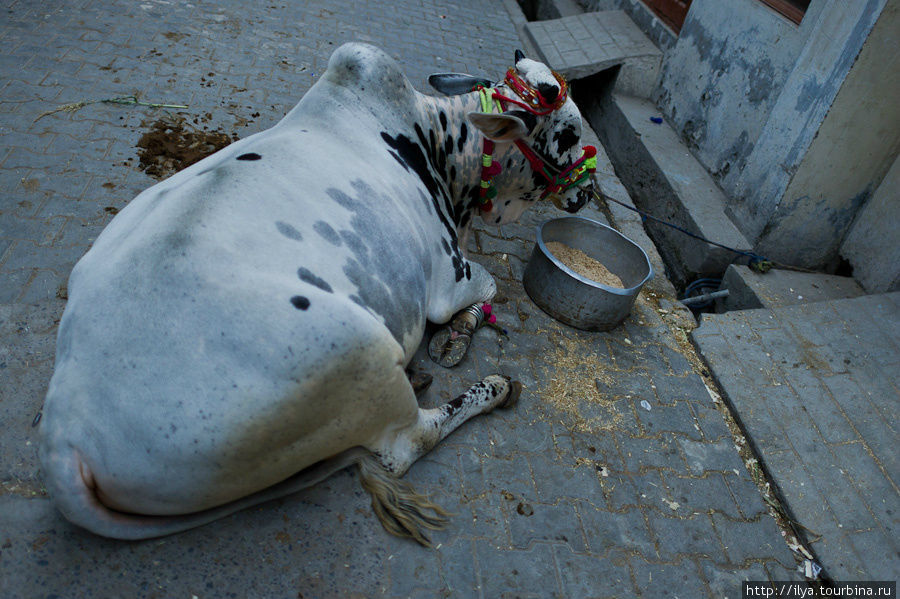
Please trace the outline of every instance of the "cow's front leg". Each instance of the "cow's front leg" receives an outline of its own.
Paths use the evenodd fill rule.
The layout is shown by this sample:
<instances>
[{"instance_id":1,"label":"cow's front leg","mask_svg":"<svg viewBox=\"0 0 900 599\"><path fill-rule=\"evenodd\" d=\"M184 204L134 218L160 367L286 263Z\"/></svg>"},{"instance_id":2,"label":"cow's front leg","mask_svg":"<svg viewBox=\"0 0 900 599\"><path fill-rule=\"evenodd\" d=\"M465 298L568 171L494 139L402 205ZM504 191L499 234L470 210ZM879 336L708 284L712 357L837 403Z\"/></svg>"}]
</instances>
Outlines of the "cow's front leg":
<instances>
[{"instance_id":1,"label":"cow's front leg","mask_svg":"<svg viewBox=\"0 0 900 599\"><path fill-rule=\"evenodd\" d=\"M484 320L485 316L484 310L481 304L473 304L460 311L451 319L450 323L437 331L432 337L429 344L429 356L435 362L445 367L451 367L457 365L464 357L471 342L472 336Z\"/></svg>"},{"instance_id":2,"label":"cow's front leg","mask_svg":"<svg viewBox=\"0 0 900 599\"><path fill-rule=\"evenodd\" d=\"M492 277L484 267L477 263L464 260L462 267L467 276L460 278L459 272L444 271L442 276L432 276L436 287L430 295L427 311L428 320L435 323L447 323L433 335L429 343L429 355L434 361L443 366L448 367L458 364L465 355L471 342L472 336L484 319L483 304L493 298L496 292L496 285Z\"/></svg>"}]
</instances>

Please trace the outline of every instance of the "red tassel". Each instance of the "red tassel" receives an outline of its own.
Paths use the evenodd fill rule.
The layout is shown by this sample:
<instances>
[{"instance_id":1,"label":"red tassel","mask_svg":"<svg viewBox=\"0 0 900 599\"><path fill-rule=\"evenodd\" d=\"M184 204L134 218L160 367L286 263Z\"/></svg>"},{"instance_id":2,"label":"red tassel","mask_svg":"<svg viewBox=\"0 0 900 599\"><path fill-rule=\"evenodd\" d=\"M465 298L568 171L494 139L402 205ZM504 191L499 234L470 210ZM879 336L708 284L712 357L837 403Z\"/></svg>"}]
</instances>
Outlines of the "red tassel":
<instances>
[{"instance_id":1,"label":"red tassel","mask_svg":"<svg viewBox=\"0 0 900 599\"><path fill-rule=\"evenodd\" d=\"M494 160L489 167L484 167L482 173L482 179L488 179L498 174L502 171L502 167L500 163Z\"/></svg>"}]
</instances>

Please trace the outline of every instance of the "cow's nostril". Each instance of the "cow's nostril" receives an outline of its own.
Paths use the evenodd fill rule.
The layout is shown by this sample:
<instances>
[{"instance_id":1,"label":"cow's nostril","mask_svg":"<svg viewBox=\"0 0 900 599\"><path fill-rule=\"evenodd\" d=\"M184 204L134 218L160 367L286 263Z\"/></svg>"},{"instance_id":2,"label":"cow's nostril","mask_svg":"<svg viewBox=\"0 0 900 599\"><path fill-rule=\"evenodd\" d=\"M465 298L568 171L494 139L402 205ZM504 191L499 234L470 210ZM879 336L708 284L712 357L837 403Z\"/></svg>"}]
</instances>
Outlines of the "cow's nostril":
<instances>
[{"instance_id":1,"label":"cow's nostril","mask_svg":"<svg viewBox=\"0 0 900 599\"><path fill-rule=\"evenodd\" d=\"M560 87L550 84L542 83L538 85L538 91L546 103L551 103L556 101L559 95L560 91Z\"/></svg>"}]
</instances>

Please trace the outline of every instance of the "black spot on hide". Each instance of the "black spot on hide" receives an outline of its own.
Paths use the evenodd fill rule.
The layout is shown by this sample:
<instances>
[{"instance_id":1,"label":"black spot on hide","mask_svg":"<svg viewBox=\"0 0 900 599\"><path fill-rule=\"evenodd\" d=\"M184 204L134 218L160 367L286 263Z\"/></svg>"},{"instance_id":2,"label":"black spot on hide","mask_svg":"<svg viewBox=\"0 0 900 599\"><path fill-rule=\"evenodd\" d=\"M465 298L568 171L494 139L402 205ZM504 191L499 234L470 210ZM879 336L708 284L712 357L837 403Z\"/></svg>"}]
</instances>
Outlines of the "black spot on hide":
<instances>
[{"instance_id":1,"label":"black spot on hide","mask_svg":"<svg viewBox=\"0 0 900 599\"><path fill-rule=\"evenodd\" d=\"M298 269L298 276L301 280L322 290L330 293L333 291L331 286L321 278L317 276L307 269L303 267Z\"/></svg>"},{"instance_id":2,"label":"black spot on hide","mask_svg":"<svg viewBox=\"0 0 900 599\"><path fill-rule=\"evenodd\" d=\"M335 246L341 246L342 242L340 237L336 231L327 223L323 221L317 221L313 226L314 231L320 235L327 242Z\"/></svg>"},{"instance_id":3,"label":"black spot on hide","mask_svg":"<svg viewBox=\"0 0 900 599\"><path fill-rule=\"evenodd\" d=\"M561 156L567 152L578 142L578 138L572 125L567 125L567 126L553 134L553 141L557 142L557 154Z\"/></svg>"},{"instance_id":4,"label":"black spot on hide","mask_svg":"<svg viewBox=\"0 0 900 599\"><path fill-rule=\"evenodd\" d=\"M309 299L303 296L295 296L290 299L291 304L296 308L304 311L308 309L310 305Z\"/></svg>"},{"instance_id":5,"label":"black spot on hide","mask_svg":"<svg viewBox=\"0 0 900 599\"><path fill-rule=\"evenodd\" d=\"M251 152L252 153L247 153L237 156L235 160L248 161L255 161L261 159L261 155Z\"/></svg>"},{"instance_id":6,"label":"black spot on hide","mask_svg":"<svg viewBox=\"0 0 900 599\"><path fill-rule=\"evenodd\" d=\"M467 139L468 133L468 128L466 123L462 123L460 129L460 136L457 142L457 148L459 152L462 152L465 143Z\"/></svg>"},{"instance_id":7,"label":"black spot on hide","mask_svg":"<svg viewBox=\"0 0 900 599\"><path fill-rule=\"evenodd\" d=\"M551 103L557 100L561 89L556 85L541 83L537 85L538 91L541 96L547 103Z\"/></svg>"},{"instance_id":8,"label":"black spot on hide","mask_svg":"<svg viewBox=\"0 0 900 599\"><path fill-rule=\"evenodd\" d=\"M367 310L382 317L385 325L398 342L411 332L424 317L424 299L426 295L426 281L431 276L429 255L423 243L409 232L402 221L381 208L391 203L384 194L362 180L352 180L352 194L332 187L326 191L328 196L337 204L351 213L350 228L339 231L340 237L350 251L342 267L343 274L357 290L349 299Z\"/></svg>"},{"instance_id":9,"label":"black spot on hide","mask_svg":"<svg viewBox=\"0 0 900 599\"><path fill-rule=\"evenodd\" d=\"M447 404L450 410L451 414L459 410L463 404L464 400L466 396L464 395L460 395L452 400Z\"/></svg>"},{"instance_id":10,"label":"black spot on hide","mask_svg":"<svg viewBox=\"0 0 900 599\"><path fill-rule=\"evenodd\" d=\"M416 174L427 190L436 212L447 232L453 253L452 257L456 280L461 280L464 276L464 260L458 247L458 238L455 227L462 221L467 211L461 207L453 204L446 181L447 171L446 166L447 154L443 145L438 143L433 130L429 130L428 137L417 122L414 127L418 142L414 141L405 135L399 134L394 137L385 132L381 133L382 139L396 152L390 152L399 163Z\"/></svg>"},{"instance_id":11,"label":"black spot on hide","mask_svg":"<svg viewBox=\"0 0 900 599\"><path fill-rule=\"evenodd\" d=\"M282 221L276 221L275 225L279 232L286 237L298 241L302 241L302 236L300 232L295 228L293 226Z\"/></svg>"},{"instance_id":12,"label":"black spot on hide","mask_svg":"<svg viewBox=\"0 0 900 599\"><path fill-rule=\"evenodd\" d=\"M446 179L447 175L447 152L445 146L437 140L433 130L429 130L427 136L419 124L414 124L417 142L400 133L395 138L383 131L380 137L396 152L390 152L394 159L417 175L427 190L429 198L446 231L452 253L452 263L456 279L459 282L465 275L465 261L459 248L459 239L455 231L464 218L468 218L468 210L463 206L454 204L452 200Z\"/></svg>"}]
</instances>

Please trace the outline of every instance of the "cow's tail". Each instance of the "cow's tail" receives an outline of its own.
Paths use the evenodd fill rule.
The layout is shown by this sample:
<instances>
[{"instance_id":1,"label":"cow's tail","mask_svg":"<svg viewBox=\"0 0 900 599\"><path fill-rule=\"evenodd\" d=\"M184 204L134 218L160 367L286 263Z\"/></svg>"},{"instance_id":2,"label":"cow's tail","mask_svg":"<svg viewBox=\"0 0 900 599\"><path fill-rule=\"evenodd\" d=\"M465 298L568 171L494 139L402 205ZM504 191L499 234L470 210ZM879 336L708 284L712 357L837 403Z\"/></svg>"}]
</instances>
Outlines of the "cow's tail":
<instances>
[{"instance_id":1,"label":"cow's tail","mask_svg":"<svg viewBox=\"0 0 900 599\"><path fill-rule=\"evenodd\" d=\"M451 514L438 505L430 501L427 497L416 492L412 486L384 469L375 457L368 453L358 460L360 479L363 487L371 496L373 510L385 529L396 536L412 538L422 545L428 547L432 546L430 539L425 533L425 529L438 530L444 528Z\"/></svg>"},{"instance_id":2,"label":"cow's tail","mask_svg":"<svg viewBox=\"0 0 900 599\"><path fill-rule=\"evenodd\" d=\"M126 513L111 509L102 503L97 493L96 482L88 466L73 447L66 450L44 452L42 456L45 484L59 511L71 522L101 536L125 540L137 540L153 538L177 533L206 524L257 504L288 495L317 483L338 471L359 461L370 454L365 449L355 448L323 461L273 486L235 501L200 512L175 516L150 516Z\"/></svg>"}]
</instances>

